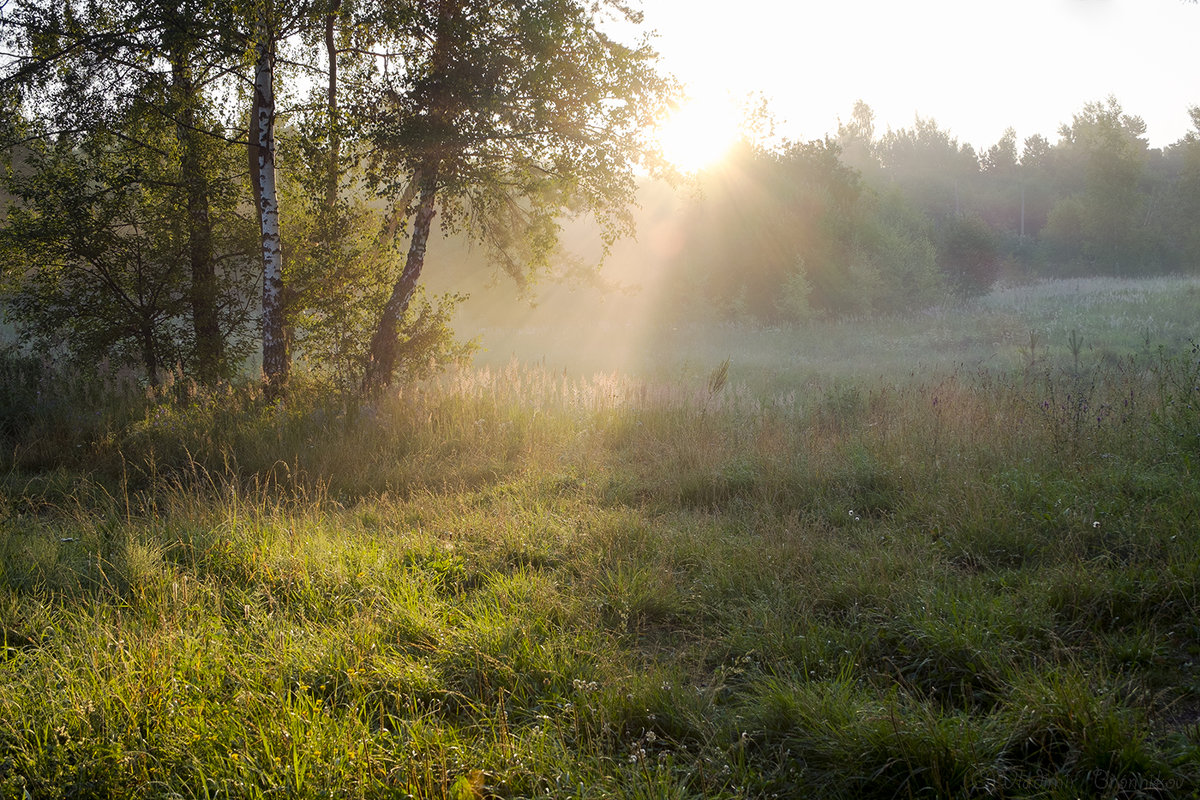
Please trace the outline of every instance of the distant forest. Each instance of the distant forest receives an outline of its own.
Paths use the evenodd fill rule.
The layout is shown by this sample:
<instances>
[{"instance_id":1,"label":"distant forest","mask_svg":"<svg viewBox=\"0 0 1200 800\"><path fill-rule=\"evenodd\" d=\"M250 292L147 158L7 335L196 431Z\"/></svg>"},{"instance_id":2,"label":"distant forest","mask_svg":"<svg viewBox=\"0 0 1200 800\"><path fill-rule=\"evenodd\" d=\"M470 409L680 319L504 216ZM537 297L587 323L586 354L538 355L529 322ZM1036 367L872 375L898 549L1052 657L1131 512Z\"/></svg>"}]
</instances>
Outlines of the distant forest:
<instances>
[{"instance_id":1,"label":"distant forest","mask_svg":"<svg viewBox=\"0 0 1200 800\"><path fill-rule=\"evenodd\" d=\"M982 154L961 143L930 119L917 118L913 127L878 133L871 109L861 101L826 141L787 144L773 151L747 145L701 177L702 191L687 213L683 249L672 265L679 308L775 323L822 315L898 310L939 302L949 291L966 297L987 291L999 277L1138 276L1194 271L1200 262L1200 108L1190 109L1195 129L1163 150L1149 147L1143 119L1126 113L1112 97L1088 104L1059 129L1057 142L1036 134L1020 142L1012 128Z\"/></svg>"}]
</instances>

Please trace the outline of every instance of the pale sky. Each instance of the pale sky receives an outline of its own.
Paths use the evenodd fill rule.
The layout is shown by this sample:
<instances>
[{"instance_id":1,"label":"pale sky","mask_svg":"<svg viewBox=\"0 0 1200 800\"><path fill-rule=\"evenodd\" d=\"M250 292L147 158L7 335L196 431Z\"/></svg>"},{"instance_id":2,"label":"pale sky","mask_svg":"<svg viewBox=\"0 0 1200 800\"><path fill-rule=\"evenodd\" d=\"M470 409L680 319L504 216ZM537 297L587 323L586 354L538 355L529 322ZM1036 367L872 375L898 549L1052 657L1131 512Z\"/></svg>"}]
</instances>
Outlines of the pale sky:
<instances>
[{"instance_id":1,"label":"pale sky","mask_svg":"<svg viewBox=\"0 0 1200 800\"><path fill-rule=\"evenodd\" d=\"M1115 95L1126 112L1144 117L1152 147L1173 143L1190 129L1189 107L1200 104L1200 5L1178 0L1010 0L999 2L960 0L734 0L643 0L646 27L655 30L663 67L686 83L695 95L764 93L782 136L806 141L836 131L837 118L848 119L856 98L865 100L875 111L877 131L912 126L915 114L932 118L961 141L982 149L995 142L1011 124L1020 140L1037 132L1055 142L1058 128L1087 102Z\"/></svg>"}]
</instances>

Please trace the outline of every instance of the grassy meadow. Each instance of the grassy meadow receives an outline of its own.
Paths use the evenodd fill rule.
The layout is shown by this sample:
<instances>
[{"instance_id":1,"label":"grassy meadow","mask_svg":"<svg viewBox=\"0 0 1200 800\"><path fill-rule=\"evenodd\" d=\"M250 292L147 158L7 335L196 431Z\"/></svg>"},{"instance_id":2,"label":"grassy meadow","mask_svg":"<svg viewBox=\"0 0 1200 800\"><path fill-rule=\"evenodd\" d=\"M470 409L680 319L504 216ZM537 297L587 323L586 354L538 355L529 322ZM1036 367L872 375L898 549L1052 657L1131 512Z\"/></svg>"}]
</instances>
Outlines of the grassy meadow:
<instances>
[{"instance_id":1,"label":"grassy meadow","mask_svg":"<svg viewBox=\"0 0 1200 800\"><path fill-rule=\"evenodd\" d=\"M518 798L1075 798L1200 798L1200 353L1199 280L1077 281L1000 290L969 306L898 318L815 323L795 330L597 327L613 349L540 330L494 334L479 362L366 404L299 382L287 403L269 406L251 386L204 392L182 380L152 392L115 374L86 380L10 354L0 367L0 798Z\"/></svg>"}]
</instances>

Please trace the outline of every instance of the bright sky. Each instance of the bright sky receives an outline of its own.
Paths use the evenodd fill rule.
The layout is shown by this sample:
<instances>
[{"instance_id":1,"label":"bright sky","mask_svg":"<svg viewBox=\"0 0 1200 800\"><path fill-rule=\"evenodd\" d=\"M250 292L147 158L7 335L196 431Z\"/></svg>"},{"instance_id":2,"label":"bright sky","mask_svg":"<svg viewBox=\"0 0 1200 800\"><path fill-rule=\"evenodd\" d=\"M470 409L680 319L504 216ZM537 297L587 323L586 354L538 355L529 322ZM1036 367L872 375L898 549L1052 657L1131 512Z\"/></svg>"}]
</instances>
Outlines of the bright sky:
<instances>
[{"instance_id":1,"label":"bright sky","mask_svg":"<svg viewBox=\"0 0 1200 800\"><path fill-rule=\"evenodd\" d=\"M765 94L781 135L803 141L835 132L838 118L848 119L856 98L865 100L875 111L877 131L912 126L915 114L933 118L962 142L983 149L997 141L1007 126L1016 128L1019 141L1036 132L1056 141L1058 128L1087 102L1115 95L1126 112L1144 117L1152 147L1175 142L1191 127L1187 108L1200 104L1200 5L1178 0L1006 0L1000 3L951 0L746 0L718 3L699 0L643 0L646 26L657 31L656 46L663 58L663 67L685 82L694 96L708 98L759 92Z\"/></svg>"}]
</instances>

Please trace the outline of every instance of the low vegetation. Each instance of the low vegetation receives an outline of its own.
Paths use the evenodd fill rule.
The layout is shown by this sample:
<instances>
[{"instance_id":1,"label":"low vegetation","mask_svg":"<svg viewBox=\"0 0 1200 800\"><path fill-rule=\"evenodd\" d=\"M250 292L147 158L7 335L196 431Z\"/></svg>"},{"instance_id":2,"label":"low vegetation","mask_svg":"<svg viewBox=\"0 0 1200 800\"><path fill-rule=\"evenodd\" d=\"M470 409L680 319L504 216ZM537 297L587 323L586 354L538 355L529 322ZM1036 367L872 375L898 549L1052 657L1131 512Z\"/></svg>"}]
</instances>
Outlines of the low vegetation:
<instances>
[{"instance_id":1,"label":"low vegetation","mask_svg":"<svg viewBox=\"0 0 1200 800\"><path fill-rule=\"evenodd\" d=\"M953 323L946 341L969 340L963 359L934 356L915 372L834 374L790 366L767 382L760 371L711 358L707 370L577 376L517 363L445 373L368 404L297 384L287 403L268 403L254 387L203 390L182 379L149 390L111 374L103 386L9 353L0 378L0 796L7 797L839 797L1196 797L1200 791L1200 396L1200 352L1178 339L1196 331L1105 329L1100 321L1140 313L1137 302L1054 303L1053 296L994 293L967 314L888 322L891 333ZM829 341L833 322L791 332L794 338ZM1076 333L1068 340L1040 314L1053 306ZM1000 315L1012 322L1012 335L979 331Z\"/></svg>"}]
</instances>

